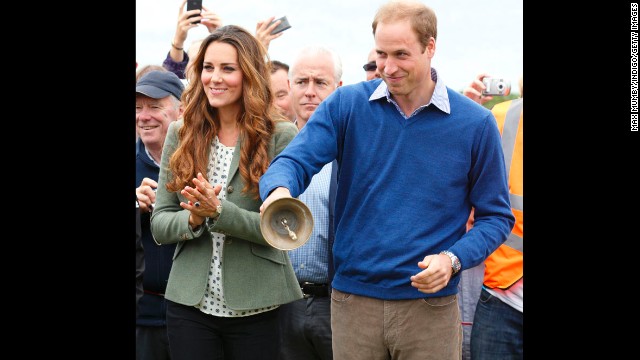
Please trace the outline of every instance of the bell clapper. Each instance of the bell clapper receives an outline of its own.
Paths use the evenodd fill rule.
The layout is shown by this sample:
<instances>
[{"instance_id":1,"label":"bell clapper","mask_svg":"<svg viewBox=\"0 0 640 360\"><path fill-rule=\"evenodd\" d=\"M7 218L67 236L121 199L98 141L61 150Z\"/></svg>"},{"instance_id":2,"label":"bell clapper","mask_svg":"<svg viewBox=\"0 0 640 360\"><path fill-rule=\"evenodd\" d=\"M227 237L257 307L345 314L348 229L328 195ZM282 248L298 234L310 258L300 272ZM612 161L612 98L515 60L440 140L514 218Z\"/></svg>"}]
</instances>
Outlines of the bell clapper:
<instances>
[{"instance_id":1,"label":"bell clapper","mask_svg":"<svg viewBox=\"0 0 640 360\"><path fill-rule=\"evenodd\" d=\"M282 218L280 221L281 223L285 228L288 232L290 238L294 241L298 240L297 239L297 237L295 233L291 230L289 228L286 218Z\"/></svg>"}]
</instances>

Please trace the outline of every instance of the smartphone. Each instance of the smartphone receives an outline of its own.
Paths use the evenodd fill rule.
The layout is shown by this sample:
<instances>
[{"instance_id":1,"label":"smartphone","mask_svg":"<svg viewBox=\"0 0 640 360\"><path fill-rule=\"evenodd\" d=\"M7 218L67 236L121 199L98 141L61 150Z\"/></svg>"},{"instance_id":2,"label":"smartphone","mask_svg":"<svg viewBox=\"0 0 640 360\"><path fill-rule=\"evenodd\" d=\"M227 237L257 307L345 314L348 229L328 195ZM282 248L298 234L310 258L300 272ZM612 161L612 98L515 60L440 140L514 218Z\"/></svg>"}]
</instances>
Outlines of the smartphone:
<instances>
[{"instance_id":1,"label":"smartphone","mask_svg":"<svg viewBox=\"0 0 640 360\"><path fill-rule=\"evenodd\" d=\"M286 15L282 17L277 19L275 19L268 25L270 26L275 22L281 19L281 23L272 30L271 34L274 35L291 28L291 26L289 22L288 21Z\"/></svg>"},{"instance_id":2,"label":"smartphone","mask_svg":"<svg viewBox=\"0 0 640 360\"><path fill-rule=\"evenodd\" d=\"M487 89L482 91L482 96L509 96L511 87L510 82L502 78L494 78L486 77L482 80Z\"/></svg>"},{"instance_id":3,"label":"smartphone","mask_svg":"<svg viewBox=\"0 0 640 360\"><path fill-rule=\"evenodd\" d=\"M202 0L188 0L187 3L187 11L192 10L198 9L201 10L202 8ZM191 22L194 24L200 23L199 19L198 21ZM189 18L193 17L195 16L191 16Z\"/></svg>"}]
</instances>

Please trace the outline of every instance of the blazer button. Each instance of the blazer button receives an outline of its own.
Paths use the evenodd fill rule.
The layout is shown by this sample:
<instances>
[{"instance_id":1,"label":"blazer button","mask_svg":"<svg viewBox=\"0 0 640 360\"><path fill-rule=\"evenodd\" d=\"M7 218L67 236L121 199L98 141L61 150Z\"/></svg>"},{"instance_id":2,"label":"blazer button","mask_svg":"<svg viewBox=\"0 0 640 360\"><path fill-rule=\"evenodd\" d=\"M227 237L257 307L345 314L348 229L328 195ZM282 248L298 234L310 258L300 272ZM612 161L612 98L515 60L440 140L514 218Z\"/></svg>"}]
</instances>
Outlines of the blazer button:
<instances>
[{"instance_id":1,"label":"blazer button","mask_svg":"<svg viewBox=\"0 0 640 360\"><path fill-rule=\"evenodd\" d=\"M231 185L229 186L228 187L226 192L229 193L227 194L233 193L234 189L232 185Z\"/></svg>"}]
</instances>

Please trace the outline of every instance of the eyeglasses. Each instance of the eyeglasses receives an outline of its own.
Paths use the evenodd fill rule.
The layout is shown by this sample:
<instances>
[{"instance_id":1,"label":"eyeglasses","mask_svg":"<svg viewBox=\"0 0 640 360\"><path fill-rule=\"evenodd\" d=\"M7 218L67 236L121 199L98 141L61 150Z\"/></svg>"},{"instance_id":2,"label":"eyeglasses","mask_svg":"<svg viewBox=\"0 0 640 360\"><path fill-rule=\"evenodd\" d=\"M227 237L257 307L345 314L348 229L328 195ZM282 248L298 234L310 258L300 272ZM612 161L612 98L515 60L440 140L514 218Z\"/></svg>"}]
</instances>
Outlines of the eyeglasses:
<instances>
[{"instance_id":1,"label":"eyeglasses","mask_svg":"<svg viewBox=\"0 0 640 360\"><path fill-rule=\"evenodd\" d=\"M377 67L375 61L374 62L370 62L362 66L365 71L375 71Z\"/></svg>"}]
</instances>

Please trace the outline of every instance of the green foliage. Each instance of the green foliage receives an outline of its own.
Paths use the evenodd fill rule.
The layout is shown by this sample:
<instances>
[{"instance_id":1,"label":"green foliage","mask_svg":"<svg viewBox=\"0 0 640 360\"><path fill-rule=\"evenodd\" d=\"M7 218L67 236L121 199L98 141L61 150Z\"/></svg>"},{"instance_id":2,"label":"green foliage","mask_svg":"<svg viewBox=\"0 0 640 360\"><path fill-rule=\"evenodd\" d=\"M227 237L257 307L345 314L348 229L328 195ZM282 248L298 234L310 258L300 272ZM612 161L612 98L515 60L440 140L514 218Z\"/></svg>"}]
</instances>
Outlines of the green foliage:
<instances>
[{"instance_id":1,"label":"green foliage","mask_svg":"<svg viewBox=\"0 0 640 360\"><path fill-rule=\"evenodd\" d=\"M521 94L512 92L510 95L506 96L494 96L493 99L483 104L484 107L488 109L492 109L494 105L505 101L515 99L520 97L520 95ZM463 90L459 90L459 94L463 94Z\"/></svg>"},{"instance_id":2,"label":"green foliage","mask_svg":"<svg viewBox=\"0 0 640 360\"><path fill-rule=\"evenodd\" d=\"M510 95L506 96L494 96L493 99L483 104L484 107L488 109L492 109L492 107L496 104L506 101L518 98L521 96L517 93L511 93Z\"/></svg>"}]
</instances>

